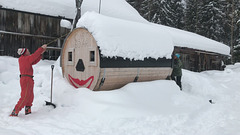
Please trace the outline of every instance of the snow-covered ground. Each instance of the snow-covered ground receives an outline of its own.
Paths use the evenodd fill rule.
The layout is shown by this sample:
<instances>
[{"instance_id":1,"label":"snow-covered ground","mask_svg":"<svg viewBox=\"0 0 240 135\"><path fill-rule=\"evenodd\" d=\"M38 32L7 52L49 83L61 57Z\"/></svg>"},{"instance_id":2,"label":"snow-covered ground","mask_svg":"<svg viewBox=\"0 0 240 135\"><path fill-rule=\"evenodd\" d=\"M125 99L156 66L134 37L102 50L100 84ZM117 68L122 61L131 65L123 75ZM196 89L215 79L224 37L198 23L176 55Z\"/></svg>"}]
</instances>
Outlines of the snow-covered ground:
<instances>
[{"instance_id":1,"label":"snow-covered ground","mask_svg":"<svg viewBox=\"0 0 240 135\"><path fill-rule=\"evenodd\" d=\"M34 66L35 96L31 115L25 116L23 110L20 112L19 117L8 117L20 96L19 74L17 58L2 56L0 58L0 97L1 101L0 108L0 135L85 135L238 135L240 132L240 82L240 63L229 66L223 71L210 71L199 73L194 73L183 69L183 91L180 91L175 82L168 80L158 80L150 82L133 83L129 84L122 88L111 91L106 91L94 92L85 88L76 89L69 85L66 80L62 78L61 71L58 62L44 60ZM55 64L54 75L53 102L57 105L56 109L45 105L45 101L49 101L50 95L51 64ZM208 103L211 98L215 104Z\"/></svg>"}]
</instances>

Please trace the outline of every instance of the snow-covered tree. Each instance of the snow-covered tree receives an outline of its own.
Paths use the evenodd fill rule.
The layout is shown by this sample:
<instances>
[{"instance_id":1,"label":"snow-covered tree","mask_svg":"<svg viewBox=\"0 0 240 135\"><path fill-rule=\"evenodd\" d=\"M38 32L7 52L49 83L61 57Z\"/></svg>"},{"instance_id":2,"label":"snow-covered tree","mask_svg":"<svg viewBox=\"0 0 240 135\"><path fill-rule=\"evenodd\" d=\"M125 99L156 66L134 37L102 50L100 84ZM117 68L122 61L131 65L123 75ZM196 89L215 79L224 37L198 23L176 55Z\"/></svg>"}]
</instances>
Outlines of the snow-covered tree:
<instances>
[{"instance_id":1,"label":"snow-covered tree","mask_svg":"<svg viewBox=\"0 0 240 135\"><path fill-rule=\"evenodd\" d=\"M235 11L231 14L233 15L232 22L233 22L232 25L232 35L233 33L232 37L233 43L232 41L233 47L233 58L232 62L240 62L240 19L239 21L240 15L240 2L239 0L235 0L237 1L233 1L235 2L234 5L233 10Z\"/></svg>"},{"instance_id":2,"label":"snow-covered tree","mask_svg":"<svg viewBox=\"0 0 240 135\"><path fill-rule=\"evenodd\" d=\"M225 32L229 34L224 38L227 39L228 43L231 47L231 53L233 57L232 58L232 62L240 61L240 53L237 51L236 53L236 49L234 52L234 48L239 44L240 36L239 38L240 31L240 27L238 23L237 22L240 17L240 1L238 0L226 0L226 23Z\"/></svg>"},{"instance_id":3,"label":"snow-covered tree","mask_svg":"<svg viewBox=\"0 0 240 135\"><path fill-rule=\"evenodd\" d=\"M223 39L225 35L224 28L223 23L224 25L224 18L225 14L223 11L224 7L224 3L218 0L207 0L203 1L201 8L197 8L199 9L198 14L199 20L198 18L199 24L199 29L197 32L200 34L212 39L222 42L224 41Z\"/></svg>"},{"instance_id":4,"label":"snow-covered tree","mask_svg":"<svg viewBox=\"0 0 240 135\"><path fill-rule=\"evenodd\" d=\"M176 18L175 17L174 6L172 0L161 0L160 3L160 4L162 8L160 10L159 8L159 13L161 13L160 17L161 23L161 24L169 26L174 27L174 22Z\"/></svg>"},{"instance_id":5,"label":"snow-covered tree","mask_svg":"<svg viewBox=\"0 0 240 135\"><path fill-rule=\"evenodd\" d=\"M185 28L188 32L189 31L197 33L198 27L198 14L199 2L196 0L187 0L185 1L186 3L185 18Z\"/></svg>"},{"instance_id":6,"label":"snow-covered tree","mask_svg":"<svg viewBox=\"0 0 240 135\"><path fill-rule=\"evenodd\" d=\"M144 18L151 22L152 22L169 26L179 28L183 28L184 24L183 20L184 16L184 9L181 0L143 0L142 4L140 5L143 6L139 10L142 14Z\"/></svg>"},{"instance_id":7,"label":"snow-covered tree","mask_svg":"<svg viewBox=\"0 0 240 135\"><path fill-rule=\"evenodd\" d=\"M178 28L183 29L184 27L184 22L185 24L184 19L185 18L184 11L184 6L182 2L182 0L175 0L173 5L175 8L174 7L176 15L175 16L175 22L174 20L175 24L175 27Z\"/></svg>"}]
</instances>

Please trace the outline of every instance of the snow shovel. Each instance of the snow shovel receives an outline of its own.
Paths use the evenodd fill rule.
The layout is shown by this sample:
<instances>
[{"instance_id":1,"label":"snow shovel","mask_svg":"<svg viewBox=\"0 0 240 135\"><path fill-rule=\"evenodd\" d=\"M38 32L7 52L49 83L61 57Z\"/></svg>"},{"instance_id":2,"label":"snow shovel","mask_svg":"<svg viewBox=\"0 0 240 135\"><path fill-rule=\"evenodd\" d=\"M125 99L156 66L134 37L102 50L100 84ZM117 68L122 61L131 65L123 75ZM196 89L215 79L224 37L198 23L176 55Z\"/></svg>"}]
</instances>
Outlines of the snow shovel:
<instances>
[{"instance_id":1,"label":"snow shovel","mask_svg":"<svg viewBox=\"0 0 240 135\"><path fill-rule=\"evenodd\" d=\"M51 70L52 68L51 75L51 91L50 102L46 101L45 100L46 104L46 105L50 105L54 107L55 109L56 107L56 105L52 103L52 95L53 81L53 73L54 65L51 65Z\"/></svg>"}]
</instances>

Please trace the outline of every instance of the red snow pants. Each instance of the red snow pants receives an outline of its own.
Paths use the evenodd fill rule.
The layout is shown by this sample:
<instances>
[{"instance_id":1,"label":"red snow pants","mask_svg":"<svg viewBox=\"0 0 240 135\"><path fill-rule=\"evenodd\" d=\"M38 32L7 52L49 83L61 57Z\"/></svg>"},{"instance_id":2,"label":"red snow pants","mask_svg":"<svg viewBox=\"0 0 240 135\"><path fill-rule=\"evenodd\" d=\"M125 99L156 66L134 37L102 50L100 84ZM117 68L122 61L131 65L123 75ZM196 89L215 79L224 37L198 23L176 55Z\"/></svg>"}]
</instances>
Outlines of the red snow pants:
<instances>
[{"instance_id":1,"label":"red snow pants","mask_svg":"<svg viewBox=\"0 0 240 135\"><path fill-rule=\"evenodd\" d=\"M17 113L25 106L32 106L32 104L34 97L33 89L34 85L34 81L33 78L26 76L24 76L20 78L21 92L21 96L15 107L16 114Z\"/></svg>"}]
</instances>

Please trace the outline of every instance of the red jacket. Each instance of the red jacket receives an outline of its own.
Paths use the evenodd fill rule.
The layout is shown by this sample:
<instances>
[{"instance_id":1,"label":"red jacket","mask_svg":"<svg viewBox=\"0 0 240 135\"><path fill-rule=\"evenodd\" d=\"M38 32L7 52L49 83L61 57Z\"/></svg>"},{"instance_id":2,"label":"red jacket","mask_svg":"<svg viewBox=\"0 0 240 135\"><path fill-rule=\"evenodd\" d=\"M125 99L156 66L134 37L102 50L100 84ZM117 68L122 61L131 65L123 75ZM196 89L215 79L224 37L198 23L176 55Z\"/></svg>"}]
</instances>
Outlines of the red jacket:
<instances>
[{"instance_id":1,"label":"red jacket","mask_svg":"<svg viewBox=\"0 0 240 135\"><path fill-rule=\"evenodd\" d=\"M23 75L23 74L25 75L29 75L33 76L33 70L32 65L36 64L41 60L42 56L43 55L41 55L44 50L42 47L38 48L32 55L26 56L23 55L19 58L18 62L19 60L19 66L20 74Z\"/></svg>"}]
</instances>

